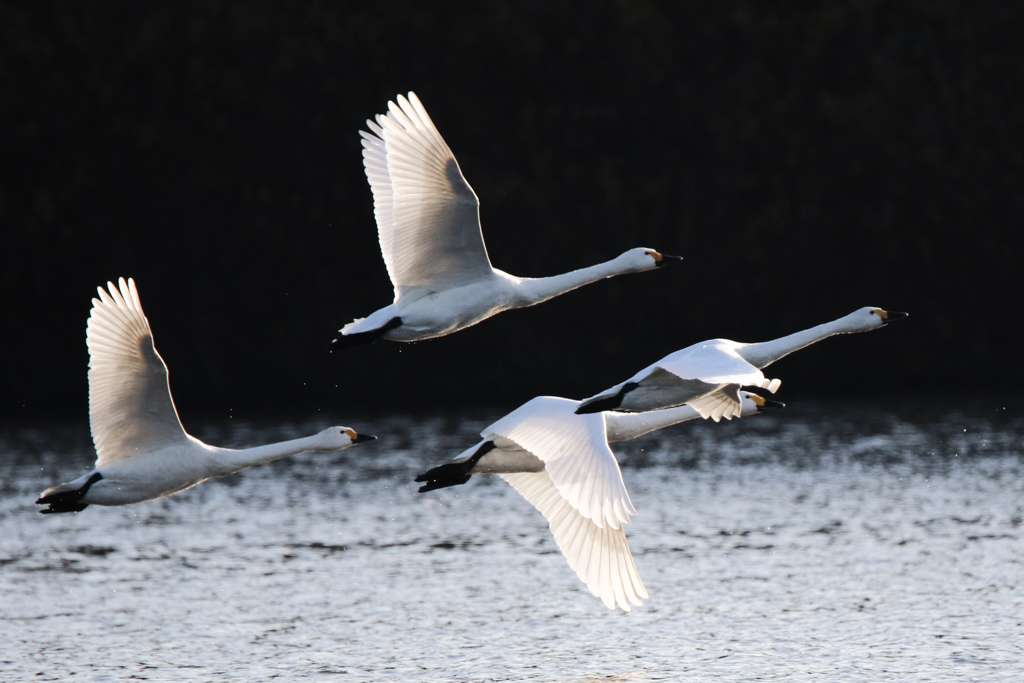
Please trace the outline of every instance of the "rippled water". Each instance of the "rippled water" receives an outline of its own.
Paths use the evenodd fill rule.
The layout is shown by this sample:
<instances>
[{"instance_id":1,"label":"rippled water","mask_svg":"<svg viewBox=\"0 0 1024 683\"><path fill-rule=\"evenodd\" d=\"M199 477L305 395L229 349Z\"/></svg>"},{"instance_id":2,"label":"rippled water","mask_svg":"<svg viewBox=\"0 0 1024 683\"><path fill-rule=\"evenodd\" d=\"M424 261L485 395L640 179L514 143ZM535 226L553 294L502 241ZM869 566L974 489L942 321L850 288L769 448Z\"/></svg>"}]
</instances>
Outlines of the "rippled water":
<instances>
[{"instance_id":1,"label":"rippled water","mask_svg":"<svg viewBox=\"0 0 1024 683\"><path fill-rule=\"evenodd\" d=\"M482 411L468 418L411 416L344 420L382 439L335 455L305 455L209 483L167 499L123 508L92 507L79 514L40 516L31 501L42 488L83 474L93 460L86 424L0 428L0 680L327 680L422 681L885 680L1024 681L1024 445L1024 411L985 400L961 410L908 400L879 409L856 405L804 406L727 424L689 423L616 447L638 516L626 531L651 598L631 613L608 610L580 584L556 550L541 516L500 480L478 477L465 487L415 495L412 476L473 444L477 431L504 411ZM190 425L199 438L223 445L247 445L314 432L326 423L255 425Z\"/></svg>"}]
</instances>

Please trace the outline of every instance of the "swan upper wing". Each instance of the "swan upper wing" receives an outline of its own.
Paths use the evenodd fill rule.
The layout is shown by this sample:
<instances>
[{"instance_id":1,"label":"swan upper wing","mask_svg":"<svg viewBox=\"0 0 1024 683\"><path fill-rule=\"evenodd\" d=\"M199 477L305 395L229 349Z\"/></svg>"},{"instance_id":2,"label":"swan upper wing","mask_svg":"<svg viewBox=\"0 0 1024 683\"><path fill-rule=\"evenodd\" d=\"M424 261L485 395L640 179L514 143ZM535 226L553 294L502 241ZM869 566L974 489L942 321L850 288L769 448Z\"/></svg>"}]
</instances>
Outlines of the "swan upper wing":
<instances>
[{"instance_id":1,"label":"swan upper wing","mask_svg":"<svg viewBox=\"0 0 1024 683\"><path fill-rule=\"evenodd\" d=\"M736 344L723 339L693 346L671 355L656 364L657 369L676 377L683 381L699 381L716 388L686 403L697 410L705 419L710 417L716 421L742 415L742 401L739 391L742 386L777 387L778 383L767 380L760 369L743 359L736 351Z\"/></svg>"},{"instance_id":2,"label":"swan upper wing","mask_svg":"<svg viewBox=\"0 0 1024 683\"><path fill-rule=\"evenodd\" d=\"M573 412L579 402L555 397L537 397L483 430L482 434L486 439L502 438L510 440L543 461L547 472L562 497L585 517L601 528L607 526L617 530L636 513L627 493L617 461L607 442L605 422L603 414L577 415Z\"/></svg>"},{"instance_id":3,"label":"swan upper wing","mask_svg":"<svg viewBox=\"0 0 1024 683\"><path fill-rule=\"evenodd\" d=\"M594 594L600 598L609 609L617 605L629 612L632 605L642 605L641 599L648 597L630 551L624 530L606 525L602 528L583 515L562 495L547 471L499 475L547 518L556 543L569 565Z\"/></svg>"},{"instance_id":4,"label":"swan upper wing","mask_svg":"<svg viewBox=\"0 0 1024 683\"><path fill-rule=\"evenodd\" d=\"M715 341L693 346L671 354L655 364L650 369L659 368L683 380L698 380L710 385L718 385L731 383L756 385L760 383L764 376L760 370L743 359L735 350L732 344Z\"/></svg>"},{"instance_id":5,"label":"swan upper wing","mask_svg":"<svg viewBox=\"0 0 1024 683\"><path fill-rule=\"evenodd\" d=\"M370 133L362 131L364 166L374 197L374 208L382 254L395 290L395 301L419 287L434 290L453 287L490 277L492 270L480 228L478 198L464 178L456 160L415 94L410 91L408 99L399 95L397 105L390 101L388 114L376 116L376 123L367 120Z\"/></svg>"},{"instance_id":6,"label":"swan upper wing","mask_svg":"<svg viewBox=\"0 0 1024 683\"><path fill-rule=\"evenodd\" d=\"M628 380L581 402L584 406L622 394L623 398L616 410L635 412L658 410L685 404L691 405L705 418L711 417L717 421L724 417L728 419L740 413L741 405L738 391L741 386L752 385L770 387L761 370L742 359L735 350L736 344L725 340L713 340L678 351L645 368Z\"/></svg>"},{"instance_id":7,"label":"swan upper wing","mask_svg":"<svg viewBox=\"0 0 1024 683\"><path fill-rule=\"evenodd\" d=\"M87 345L90 353L89 380L90 426L97 455L96 467L140 453L152 451L188 439L179 420L169 389L167 368L154 346L151 330L142 309L134 281L121 278L118 287L108 282L108 291L98 287L99 299L93 299L93 306L87 327Z\"/></svg>"}]
</instances>

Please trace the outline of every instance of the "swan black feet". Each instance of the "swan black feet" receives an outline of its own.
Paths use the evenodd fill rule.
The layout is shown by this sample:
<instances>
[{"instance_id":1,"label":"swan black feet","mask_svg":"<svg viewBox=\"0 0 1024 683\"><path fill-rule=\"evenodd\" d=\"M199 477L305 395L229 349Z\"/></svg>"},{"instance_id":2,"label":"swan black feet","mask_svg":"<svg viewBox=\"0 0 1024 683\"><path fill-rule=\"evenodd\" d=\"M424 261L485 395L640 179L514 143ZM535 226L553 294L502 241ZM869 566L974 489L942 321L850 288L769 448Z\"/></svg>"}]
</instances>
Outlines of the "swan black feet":
<instances>
[{"instance_id":1,"label":"swan black feet","mask_svg":"<svg viewBox=\"0 0 1024 683\"><path fill-rule=\"evenodd\" d=\"M331 351L347 348L354 346L371 344L385 335L386 333L402 324L402 319L399 317L395 317L379 328L365 332L354 333L340 336L332 341L330 345Z\"/></svg>"},{"instance_id":2,"label":"swan black feet","mask_svg":"<svg viewBox=\"0 0 1024 683\"><path fill-rule=\"evenodd\" d=\"M632 382L628 382L614 395L609 397L590 400L584 402L575 410L575 414L589 414L599 412L614 410L620 406L628 393L638 387L640 383Z\"/></svg>"},{"instance_id":3,"label":"swan black feet","mask_svg":"<svg viewBox=\"0 0 1024 683\"><path fill-rule=\"evenodd\" d=\"M421 493L447 487L465 484L470 479L472 470L480 459L496 446L493 441L487 441L468 459L461 461L449 463L432 469L416 477L415 482L427 482L417 490Z\"/></svg>"},{"instance_id":4,"label":"swan black feet","mask_svg":"<svg viewBox=\"0 0 1024 683\"><path fill-rule=\"evenodd\" d=\"M97 472L90 477L81 488L73 490L61 490L49 494L45 494L35 501L37 504L50 506L39 511L43 514L76 512L83 511L89 504L81 503L82 499L94 483L102 479L102 475Z\"/></svg>"}]
</instances>

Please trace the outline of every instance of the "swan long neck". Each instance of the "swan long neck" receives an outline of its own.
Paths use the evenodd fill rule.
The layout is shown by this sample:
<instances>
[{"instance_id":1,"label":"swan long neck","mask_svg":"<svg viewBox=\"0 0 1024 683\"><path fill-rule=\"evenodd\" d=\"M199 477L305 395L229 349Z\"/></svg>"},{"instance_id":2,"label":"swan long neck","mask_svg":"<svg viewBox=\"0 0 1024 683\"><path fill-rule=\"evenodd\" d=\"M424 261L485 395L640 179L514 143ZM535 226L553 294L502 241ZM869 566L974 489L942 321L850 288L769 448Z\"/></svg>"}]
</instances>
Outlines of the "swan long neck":
<instances>
[{"instance_id":1,"label":"swan long neck","mask_svg":"<svg viewBox=\"0 0 1024 683\"><path fill-rule=\"evenodd\" d=\"M621 413L605 412L607 442L626 441L640 436L644 434L682 422L700 417L699 412L687 404L679 407L638 413Z\"/></svg>"},{"instance_id":2,"label":"swan long neck","mask_svg":"<svg viewBox=\"0 0 1024 683\"><path fill-rule=\"evenodd\" d=\"M218 448L216 453L217 467L219 474L229 474L253 466L269 463L282 458L308 451L317 450L319 442L316 436L311 436L250 448L236 450L230 449Z\"/></svg>"},{"instance_id":3,"label":"swan long neck","mask_svg":"<svg viewBox=\"0 0 1024 683\"><path fill-rule=\"evenodd\" d=\"M634 267L623 264L620 257L615 259L588 267L557 275L540 278L519 278L517 290L521 300L520 306L530 306L540 303L569 291L602 279L633 271Z\"/></svg>"},{"instance_id":4,"label":"swan long neck","mask_svg":"<svg viewBox=\"0 0 1024 683\"><path fill-rule=\"evenodd\" d=\"M852 331L844 325L845 320L841 319L826 323L770 341L746 344L737 348L736 352L745 360L756 367L762 369L791 353L806 347L830 336Z\"/></svg>"}]
</instances>

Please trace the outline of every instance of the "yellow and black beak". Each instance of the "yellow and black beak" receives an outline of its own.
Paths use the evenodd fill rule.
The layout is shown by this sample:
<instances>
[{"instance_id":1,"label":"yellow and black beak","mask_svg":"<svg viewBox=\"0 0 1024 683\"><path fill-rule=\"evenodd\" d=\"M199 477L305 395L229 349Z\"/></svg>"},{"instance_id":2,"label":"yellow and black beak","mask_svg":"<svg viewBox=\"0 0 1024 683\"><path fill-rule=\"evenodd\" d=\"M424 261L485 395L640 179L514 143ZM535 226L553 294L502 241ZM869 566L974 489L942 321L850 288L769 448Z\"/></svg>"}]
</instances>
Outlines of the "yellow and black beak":
<instances>
[{"instance_id":1,"label":"yellow and black beak","mask_svg":"<svg viewBox=\"0 0 1024 683\"><path fill-rule=\"evenodd\" d=\"M679 256L665 255L653 250L650 255L655 259L656 267L660 267L683 260L683 257Z\"/></svg>"},{"instance_id":2,"label":"yellow and black beak","mask_svg":"<svg viewBox=\"0 0 1024 683\"><path fill-rule=\"evenodd\" d=\"M351 441L353 444L360 443L368 441L376 440L377 437L372 435L359 434L354 430L350 428L345 429L345 433L349 436Z\"/></svg>"},{"instance_id":3,"label":"yellow and black beak","mask_svg":"<svg viewBox=\"0 0 1024 683\"><path fill-rule=\"evenodd\" d=\"M757 407L757 412L761 412L785 407L785 403L776 400L768 399L756 394L752 394L750 397Z\"/></svg>"},{"instance_id":4,"label":"yellow and black beak","mask_svg":"<svg viewBox=\"0 0 1024 683\"><path fill-rule=\"evenodd\" d=\"M880 309L874 312L882 319L884 326L896 320L908 317L908 313L904 312L886 311Z\"/></svg>"}]
</instances>

